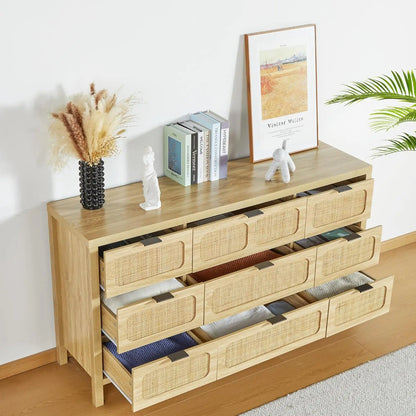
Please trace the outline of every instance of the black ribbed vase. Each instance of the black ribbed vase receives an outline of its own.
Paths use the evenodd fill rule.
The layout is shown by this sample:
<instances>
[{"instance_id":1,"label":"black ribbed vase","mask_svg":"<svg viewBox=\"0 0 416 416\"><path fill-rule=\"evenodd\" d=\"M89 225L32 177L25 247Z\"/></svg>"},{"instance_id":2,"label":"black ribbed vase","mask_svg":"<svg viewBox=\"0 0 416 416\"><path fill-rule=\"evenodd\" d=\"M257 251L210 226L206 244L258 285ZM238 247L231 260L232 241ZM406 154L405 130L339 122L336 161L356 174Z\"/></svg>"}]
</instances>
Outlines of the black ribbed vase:
<instances>
[{"instance_id":1,"label":"black ribbed vase","mask_svg":"<svg viewBox=\"0 0 416 416\"><path fill-rule=\"evenodd\" d=\"M79 163L80 193L80 202L85 209L93 210L101 208L105 202L104 195L104 163L102 159L97 165L92 166L84 161L80 160Z\"/></svg>"}]
</instances>

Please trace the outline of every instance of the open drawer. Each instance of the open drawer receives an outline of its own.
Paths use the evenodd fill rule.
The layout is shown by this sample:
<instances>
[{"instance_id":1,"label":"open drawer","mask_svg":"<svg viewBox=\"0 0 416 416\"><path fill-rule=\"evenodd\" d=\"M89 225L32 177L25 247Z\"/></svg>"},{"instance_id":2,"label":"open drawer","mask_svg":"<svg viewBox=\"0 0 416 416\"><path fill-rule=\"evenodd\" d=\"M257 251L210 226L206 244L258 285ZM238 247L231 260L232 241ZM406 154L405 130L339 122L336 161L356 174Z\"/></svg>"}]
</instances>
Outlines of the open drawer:
<instances>
[{"instance_id":1,"label":"open drawer","mask_svg":"<svg viewBox=\"0 0 416 416\"><path fill-rule=\"evenodd\" d=\"M105 292L105 297L112 297L139 288L147 286L166 279L186 274L192 270L192 230L182 230L140 240L136 242L107 250L102 250L102 257L100 261L100 282Z\"/></svg>"},{"instance_id":2,"label":"open drawer","mask_svg":"<svg viewBox=\"0 0 416 416\"><path fill-rule=\"evenodd\" d=\"M330 336L386 313L390 310L390 306L393 286L394 276L390 276L382 279L375 279L371 276L362 272L357 272L352 274L324 284L315 288L302 292L300 295L309 301L329 299L327 336Z\"/></svg>"},{"instance_id":3,"label":"open drawer","mask_svg":"<svg viewBox=\"0 0 416 416\"><path fill-rule=\"evenodd\" d=\"M223 263L284 244L297 239L303 238L306 214L306 199L299 198L256 209L207 224L193 227L193 271L202 270Z\"/></svg>"},{"instance_id":4,"label":"open drawer","mask_svg":"<svg viewBox=\"0 0 416 416\"><path fill-rule=\"evenodd\" d=\"M315 235L346 225L362 221L370 217L373 188L374 183L373 178L369 180L341 185L327 191L322 192L306 197L307 201L307 215L305 235L310 236Z\"/></svg>"},{"instance_id":5,"label":"open drawer","mask_svg":"<svg viewBox=\"0 0 416 416\"><path fill-rule=\"evenodd\" d=\"M101 307L102 325L103 332L116 344L118 353L127 351L199 326L203 324L204 292L203 284L187 287L178 279L171 280L158 284L107 300L103 299Z\"/></svg>"},{"instance_id":6,"label":"open drawer","mask_svg":"<svg viewBox=\"0 0 416 416\"><path fill-rule=\"evenodd\" d=\"M194 282L205 282L205 304L204 325L212 322L274 300L306 289L314 286L316 249L315 247L283 256L271 250L255 254L248 257L198 272L191 275Z\"/></svg>"},{"instance_id":7,"label":"open drawer","mask_svg":"<svg viewBox=\"0 0 416 416\"><path fill-rule=\"evenodd\" d=\"M215 343L202 344L192 333L178 335L169 339L169 349L173 339L185 336L194 340L188 347L178 350L179 343L175 341L176 351L161 358L154 359L156 355L151 352L142 354L139 350L130 351L133 355L132 360L125 359L123 355L117 355L114 350L114 346L107 344L103 344L103 365L104 373L131 403L134 411L147 407L216 380L217 360L217 354ZM152 343L149 347L162 354L166 344L160 345L163 339L156 348ZM146 360L141 359L144 354ZM134 365L137 361L140 365ZM147 360L151 361L142 363Z\"/></svg>"},{"instance_id":8,"label":"open drawer","mask_svg":"<svg viewBox=\"0 0 416 416\"><path fill-rule=\"evenodd\" d=\"M255 321L256 316L248 313L263 314L258 307L240 314L206 325L195 331L204 340L216 339L218 351L218 378L222 378L312 342L325 337L327 321L328 299L310 304L298 295L292 295L272 304L273 306L282 303L290 305L289 312L277 313L274 309L270 316L261 321ZM254 320L254 324L243 328L235 330L235 327L239 325L237 318L243 321ZM229 333L223 329L223 322L227 322L225 326L234 327L233 332ZM270 304L268 308L260 307L269 310ZM283 308L278 305L278 309Z\"/></svg>"}]
</instances>

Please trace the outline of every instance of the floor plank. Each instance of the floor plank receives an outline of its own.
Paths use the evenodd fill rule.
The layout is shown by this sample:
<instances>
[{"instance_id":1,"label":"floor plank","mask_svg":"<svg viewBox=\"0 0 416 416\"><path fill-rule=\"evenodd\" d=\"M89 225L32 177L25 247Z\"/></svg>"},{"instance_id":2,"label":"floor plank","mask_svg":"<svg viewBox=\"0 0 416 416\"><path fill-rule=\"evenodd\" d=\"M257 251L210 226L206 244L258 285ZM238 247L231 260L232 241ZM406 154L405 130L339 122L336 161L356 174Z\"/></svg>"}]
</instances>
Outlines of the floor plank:
<instances>
[{"instance_id":1,"label":"floor plank","mask_svg":"<svg viewBox=\"0 0 416 416\"><path fill-rule=\"evenodd\" d=\"M416 243L383 253L379 265L371 269L372 273L379 277L395 274L395 283L390 313L331 337L303 347L239 373L136 413L141 416L171 416L175 415L188 416L233 416L324 379L410 344L416 342L416 316L414 312L416 304ZM53 363L0 381L0 415L13 415L49 416L58 414L62 416L78 415L122 416L131 414L131 406L112 385L105 386L105 406L95 409L91 403L90 377L71 359L68 364L63 366Z\"/></svg>"}]
</instances>

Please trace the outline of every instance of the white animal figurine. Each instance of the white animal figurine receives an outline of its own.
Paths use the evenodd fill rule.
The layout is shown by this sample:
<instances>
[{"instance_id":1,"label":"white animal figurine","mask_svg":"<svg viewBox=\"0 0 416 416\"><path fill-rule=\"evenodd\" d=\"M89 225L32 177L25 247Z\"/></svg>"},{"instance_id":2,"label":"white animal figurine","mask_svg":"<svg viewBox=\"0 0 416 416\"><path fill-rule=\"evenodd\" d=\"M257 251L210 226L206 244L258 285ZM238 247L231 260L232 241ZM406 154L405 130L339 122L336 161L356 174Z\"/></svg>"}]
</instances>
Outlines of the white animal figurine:
<instances>
[{"instance_id":1,"label":"white animal figurine","mask_svg":"<svg viewBox=\"0 0 416 416\"><path fill-rule=\"evenodd\" d=\"M273 161L271 165L266 173L265 178L268 181L270 181L278 169L280 170L281 176L284 183L290 183L290 172L294 172L296 168L294 163L292 159L286 149L286 143L287 139L283 141L282 148L276 149L273 153Z\"/></svg>"},{"instance_id":2,"label":"white animal figurine","mask_svg":"<svg viewBox=\"0 0 416 416\"><path fill-rule=\"evenodd\" d=\"M155 156L151 146L147 146L144 153L143 158L144 168L143 187L143 191L145 199L145 203L140 203L141 208L146 211L157 209L161 207L160 194L160 190L158 182L157 175L155 170L154 165Z\"/></svg>"}]
</instances>

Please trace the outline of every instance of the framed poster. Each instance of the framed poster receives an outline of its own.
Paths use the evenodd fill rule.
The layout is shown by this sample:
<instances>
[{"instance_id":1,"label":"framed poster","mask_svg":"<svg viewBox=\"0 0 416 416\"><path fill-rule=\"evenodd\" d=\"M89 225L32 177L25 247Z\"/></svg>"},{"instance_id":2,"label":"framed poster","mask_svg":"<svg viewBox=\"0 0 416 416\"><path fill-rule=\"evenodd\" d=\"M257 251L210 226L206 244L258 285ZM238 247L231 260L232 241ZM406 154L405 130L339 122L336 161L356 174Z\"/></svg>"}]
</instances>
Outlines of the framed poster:
<instances>
[{"instance_id":1,"label":"framed poster","mask_svg":"<svg viewBox=\"0 0 416 416\"><path fill-rule=\"evenodd\" d=\"M250 34L245 35L246 60L248 91L248 106L250 137L250 155L252 163L270 159L274 150L282 145L283 140L287 138L287 150L291 153L316 148L318 144L317 121L316 50L316 28L314 24L296 27Z\"/></svg>"}]
</instances>

